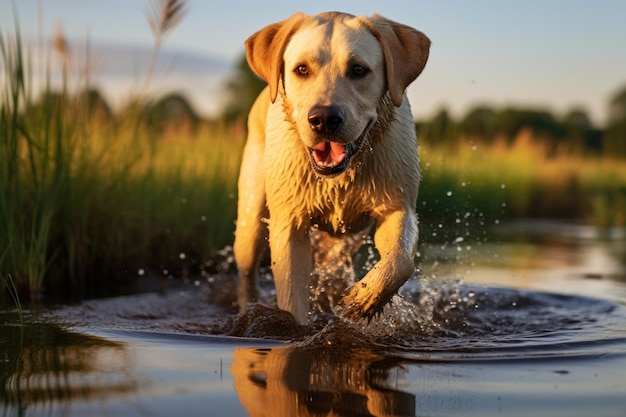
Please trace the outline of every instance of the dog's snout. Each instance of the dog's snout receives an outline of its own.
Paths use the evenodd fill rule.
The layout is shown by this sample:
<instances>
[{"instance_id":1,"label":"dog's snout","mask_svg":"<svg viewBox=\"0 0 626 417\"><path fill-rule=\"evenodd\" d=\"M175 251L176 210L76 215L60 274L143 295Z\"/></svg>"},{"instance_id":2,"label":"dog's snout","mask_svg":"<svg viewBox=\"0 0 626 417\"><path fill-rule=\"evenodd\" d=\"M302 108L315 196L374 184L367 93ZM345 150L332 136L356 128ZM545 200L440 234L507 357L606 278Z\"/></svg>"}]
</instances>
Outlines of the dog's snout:
<instances>
[{"instance_id":1,"label":"dog's snout","mask_svg":"<svg viewBox=\"0 0 626 417\"><path fill-rule=\"evenodd\" d=\"M311 128L314 132L323 133L330 133L334 132L341 127L344 121L344 114L338 107L330 106L315 106L309 111L308 120Z\"/></svg>"}]
</instances>

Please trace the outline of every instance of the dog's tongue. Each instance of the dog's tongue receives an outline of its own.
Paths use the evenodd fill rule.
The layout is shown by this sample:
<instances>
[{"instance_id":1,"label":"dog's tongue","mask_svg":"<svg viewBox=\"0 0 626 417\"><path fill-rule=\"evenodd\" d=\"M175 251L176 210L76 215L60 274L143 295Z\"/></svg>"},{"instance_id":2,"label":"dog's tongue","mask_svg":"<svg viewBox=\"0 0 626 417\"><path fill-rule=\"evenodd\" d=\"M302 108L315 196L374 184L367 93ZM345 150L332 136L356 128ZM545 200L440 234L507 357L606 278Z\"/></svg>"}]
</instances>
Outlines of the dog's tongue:
<instances>
[{"instance_id":1,"label":"dog's tongue","mask_svg":"<svg viewBox=\"0 0 626 417\"><path fill-rule=\"evenodd\" d=\"M336 142L326 141L327 142L322 142L313 147L313 154L316 161L319 165L328 166L334 166L340 164L345 158L345 145Z\"/></svg>"}]
</instances>

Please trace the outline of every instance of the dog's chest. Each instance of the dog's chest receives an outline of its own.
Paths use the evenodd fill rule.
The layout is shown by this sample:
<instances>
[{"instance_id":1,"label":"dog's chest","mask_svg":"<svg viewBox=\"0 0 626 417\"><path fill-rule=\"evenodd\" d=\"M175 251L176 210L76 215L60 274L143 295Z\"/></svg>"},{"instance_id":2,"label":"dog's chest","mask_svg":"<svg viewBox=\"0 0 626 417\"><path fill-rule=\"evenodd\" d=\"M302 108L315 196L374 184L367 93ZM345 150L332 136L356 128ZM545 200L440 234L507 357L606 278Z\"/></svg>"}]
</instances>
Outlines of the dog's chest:
<instances>
[{"instance_id":1,"label":"dog's chest","mask_svg":"<svg viewBox=\"0 0 626 417\"><path fill-rule=\"evenodd\" d=\"M371 219L371 207L353 187L347 189L343 188L320 184L315 190L318 197L311 200L315 203L307 207L307 212L310 213L311 225L333 234L340 234L356 232L365 228Z\"/></svg>"}]
</instances>

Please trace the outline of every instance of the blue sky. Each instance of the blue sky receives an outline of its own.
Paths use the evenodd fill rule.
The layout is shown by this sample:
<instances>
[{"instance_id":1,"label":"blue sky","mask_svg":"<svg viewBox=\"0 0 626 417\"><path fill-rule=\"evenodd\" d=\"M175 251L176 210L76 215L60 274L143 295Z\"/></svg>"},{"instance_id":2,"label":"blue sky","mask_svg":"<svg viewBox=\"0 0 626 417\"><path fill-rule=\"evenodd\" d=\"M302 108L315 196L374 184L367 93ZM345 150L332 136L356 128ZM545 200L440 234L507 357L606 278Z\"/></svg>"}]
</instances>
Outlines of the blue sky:
<instances>
[{"instance_id":1,"label":"blue sky","mask_svg":"<svg viewBox=\"0 0 626 417\"><path fill-rule=\"evenodd\" d=\"M596 123L604 123L609 97L626 84L626 1L532 0L509 2L490 0L419 1L321 0L306 2L233 0L225 1L191 0L188 4L188 13L180 26L165 39L163 62L153 83L156 93L175 89L187 92L200 111L217 112L221 102L221 86L232 64L243 52L243 41L252 33L265 25L285 18L297 11L308 13L332 10L368 15L375 12L422 30L433 42L429 62L422 76L408 88L415 117L428 117L445 106L456 116L461 116L475 104L486 104L496 106L512 105L542 107L561 114L574 107L586 108ZM141 73L141 62L146 60L153 40L144 15L149 0L0 0L0 30L5 34L13 32L14 23L11 5L16 4L23 37L34 41L41 35L48 39L60 24L76 50L89 38L97 63L94 67L94 82L106 89L107 96L118 102L137 86Z\"/></svg>"}]
</instances>

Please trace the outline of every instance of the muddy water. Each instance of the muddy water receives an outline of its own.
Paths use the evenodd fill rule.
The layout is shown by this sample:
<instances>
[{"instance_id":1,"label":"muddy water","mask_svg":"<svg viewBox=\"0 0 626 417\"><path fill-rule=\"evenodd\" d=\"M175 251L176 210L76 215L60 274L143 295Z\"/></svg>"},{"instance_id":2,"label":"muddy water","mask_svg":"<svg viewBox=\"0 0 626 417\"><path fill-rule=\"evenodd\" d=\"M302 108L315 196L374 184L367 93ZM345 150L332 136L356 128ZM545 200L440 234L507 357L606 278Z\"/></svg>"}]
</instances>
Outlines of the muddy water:
<instances>
[{"instance_id":1,"label":"muddy water","mask_svg":"<svg viewBox=\"0 0 626 417\"><path fill-rule=\"evenodd\" d=\"M278 311L258 306L247 317L237 317L232 310L232 275L212 276L210 280L171 287L166 291L99 300L27 314L25 326L18 325L14 311L0 315L0 415L55 416L402 416L504 415L509 416L626 416L626 250L623 235L600 235L593 229L567 226L525 225L525 233L499 243L471 242L451 238L450 243L422 245L421 274L407 284L383 316L368 323L351 324L336 320L322 320L303 328ZM272 286L267 281L264 295L271 300Z\"/></svg>"}]
</instances>

